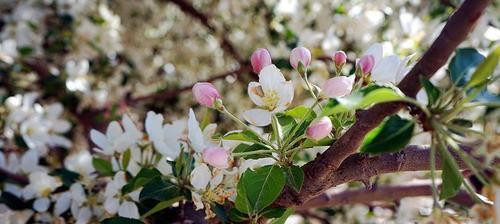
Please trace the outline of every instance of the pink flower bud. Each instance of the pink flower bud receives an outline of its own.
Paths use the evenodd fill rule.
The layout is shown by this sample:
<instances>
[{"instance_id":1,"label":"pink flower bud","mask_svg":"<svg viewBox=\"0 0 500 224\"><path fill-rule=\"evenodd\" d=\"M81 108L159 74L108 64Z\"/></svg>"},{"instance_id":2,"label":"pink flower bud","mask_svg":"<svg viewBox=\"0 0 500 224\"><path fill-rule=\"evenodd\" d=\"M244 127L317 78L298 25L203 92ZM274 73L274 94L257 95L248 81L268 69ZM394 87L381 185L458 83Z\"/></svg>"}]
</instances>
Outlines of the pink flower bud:
<instances>
[{"instance_id":1,"label":"pink flower bud","mask_svg":"<svg viewBox=\"0 0 500 224\"><path fill-rule=\"evenodd\" d=\"M202 155L203 161L208 164L214 167L219 168L227 168L228 166L228 161L229 155L227 150L223 148L219 147L208 147L203 150Z\"/></svg>"},{"instance_id":2,"label":"pink flower bud","mask_svg":"<svg viewBox=\"0 0 500 224\"><path fill-rule=\"evenodd\" d=\"M329 79L323 84L322 89L323 94L331 98L340 97L342 97L350 94L352 90L355 79L354 75L348 77L344 76L340 76Z\"/></svg>"},{"instance_id":3,"label":"pink flower bud","mask_svg":"<svg viewBox=\"0 0 500 224\"><path fill-rule=\"evenodd\" d=\"M260 49L255 50L251 56L251 63L254 73L256 73L258 74L262 69L268 65L272 64L271 56L269 52L266 49L262 48L258 48Z\"/></svg>"},{"instance_id":4,"label":"pink flower bud","mask_svg":"<svg viewBox=\"0 0 500 224\"><path fill-rule=\"evenodd\" d=\"M333 59L337 68L341 68L346 62L347 60L347 56L344 51L338 51L336 52L335 53Z\"/></svg>"},{"instance_id":5,"label":"pink flower bud","mask_svg":"<svg viewBox=\"0 0 500 224\"><path fill-rule=\"evenodd\" d=\"M214 103L215 100L221 98L219 93L215 87L210 83L206 82L199 82L194 85L192 89L195 99L202 105L209 107L213 107Z\"/></svg>"},{"instance_id":6,"label":"pink flower bud","mask_svg":"<svg viewBox=\"0 0 500 224\"><path fill-rule=\"evenodd\" d=\"M290 63L293 68L296 69L298 68L299 62L303 62L301 63L306 67L310 65L311 61L311 53L307 48L301 47L297 47L292 50L290 56Z\"/></svg>"},{"instance_id":7,"label":"pink flower bud","mask_svg":"<svg viewBox=\"0 0 500 224\"><path fill-rule=\"evenodd\" d=\"M309 126L306 131L306 134L307 138L312 139L317 141L322 139L328 136L332 130L333 127L331 121L328 117L323 117L321 118L316 120L312 122Z\"/></svg>"},{"instance_id":8,"label":"pink flower bud","mask_svg":"<svg viewBox=\"0 0 500 224\"><path fill-rule=\"evenodd\" d=\"M375 61L375 59L373 55L365 55L359 60L358 64L360 67L363 74L367 74L371 72L373 68Z\"/></svg>"}]
</instances>

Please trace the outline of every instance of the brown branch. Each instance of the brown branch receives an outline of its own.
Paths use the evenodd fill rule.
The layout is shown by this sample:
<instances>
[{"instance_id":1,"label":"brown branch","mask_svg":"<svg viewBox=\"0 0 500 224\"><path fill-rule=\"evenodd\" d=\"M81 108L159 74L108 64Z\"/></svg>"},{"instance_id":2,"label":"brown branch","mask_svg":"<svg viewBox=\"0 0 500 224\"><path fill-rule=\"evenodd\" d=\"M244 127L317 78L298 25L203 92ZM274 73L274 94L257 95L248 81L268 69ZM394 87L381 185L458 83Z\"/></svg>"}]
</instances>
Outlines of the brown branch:
<instances>
[{"instance_id":1,"label":"brown branch","mask_svg":"<svg viewBox=\"0 0 500 224\"><path fill-rule=\"evenodd\" d=\"M4 177L13 181L21 185L25 185L29 184L29 182L28 178L24 176L19 174L13 173L5 169L1 168L0 169L0 177Z\"/></svg>"},{"instance_id":2,"label":"brown branch","mask_svg":"<svg viewBox=\"0 0 500 224\"><path fill-rule=\"evenodd\" d=\"M184 0L167 0L176 5L185 13L191 16L196 19L212 33L217 34L218 32L214 25L210 21L209 16L198 10L190 3ZM243 60L234 46L228 38L224 35L220 35L220 43L221 47L237 61L242 62Z\"/></svg>"},{"instance_id":3,"label":"brown branch","mask_svg":"<svg viewBox=\"0 0 500 224\"><path fill-rule=\"evenodd\" d=\"M364 204L376 201L395 201L407 197L430 196L432 195L432 186L428 185L412 185L408 186L382 186L369 190L364 188L360 189L348 190L339 193L331 194L323 194L307 202L303 205L296 208L296 211L302 211L314 208L320 208L338 206L350 204ZM466 191L461 190L456 196L450 199L451 200L463 205L470 206L474 204L473 200Z\"/></svg>"},{"instance_id":4,"label":"brown branch","mask_svg":"<svg viewBox=\"0 0 500 224\"><path fill-rule=\"evenodd\" d=\"M288 187L285 190L277 201L277 204L285 206L299 205L311 198L316 196L328 188L328 180L331 172L337 169L347 157L356 152L363 140L365 135L379 124L385 117L395 113L405 106L401 103L388 103L377 105L368 110L358 112L356 122L353 126L326 151L314 160L303 167L305 174L305 183L307 183L298 194ZM406 96L415 97L420 88L419 79L420 74L429 79L440 67L445 64L449 57L457 46L465 39L487 6L491 2L488 0L466 0L454 14L449 19L442 32L423 56L421 60L416 64L398 86Z\"/></svg>"},{"instance_id":5,"label":"brown branch","mask_svg":"<svg viewBox=\"0 0 500 224\"><path fill-rule=\"evenodd\" d=\"M173 98L179 95L180 93L191 90L194 84L187 86L176 89L170 91L166 91L155 93L148 95L141 96L127 100L126 102L128 106L135 105L141 101L148 100L164 100ZM238 69L222 73L211 77L205 80L198 81L200 82L212 82L220 79L224 79L229 76L233 76L237 77L247 72L250 72L250 66L246 63L242 63Z\"/></svg>"}]
</instances>

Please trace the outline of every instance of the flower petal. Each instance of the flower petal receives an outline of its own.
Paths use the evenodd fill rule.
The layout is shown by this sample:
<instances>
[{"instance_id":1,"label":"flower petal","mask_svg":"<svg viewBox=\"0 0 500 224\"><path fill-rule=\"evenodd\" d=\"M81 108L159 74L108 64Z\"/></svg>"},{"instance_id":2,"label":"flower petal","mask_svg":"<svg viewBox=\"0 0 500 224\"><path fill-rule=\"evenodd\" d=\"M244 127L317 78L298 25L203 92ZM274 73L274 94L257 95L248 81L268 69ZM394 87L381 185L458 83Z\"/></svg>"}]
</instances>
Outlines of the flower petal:
<instances>
[{"instance_id":1,"label":"flower petal","mask_svg":"<svg viewBox=\"0 0 500 224\"><path fill-rule=\"evenodd\" d=\"M259 74L259 81L262 86L263 91L265 92L269 92L281 88L284 82L286 82L286 81L283 75L278 68L274 65L269 65L265 67L264 67Z\"/></svg>"},{"instance_id":2,"label":"flower petal","mask_svg":"<svg viewBox=\"0 0 500 224\"><path fill-rule=\"evenodd\" d=\"M195 189L200 190L205 190L207 186L210 181L212 175L207 165L203 163L202 163L194 169L191 173L191 184Z\"/></svg>"},{"instance_id":3,"label":"flower petal","mask_svg":"<svg viewBox=\"0 0 500 224\"><path fill-rule=\"evenodd\" d=\"M202 152L204 148L204 138L198 122L192 109L191 108L189 112L188 125L188 138L193 148L196 152Z\"/></svg>"},{"instance_id":4,"label":"flower petal","mask_svg":"<svg viewBox=\"0 0 500 224\"><path fill-rule=\"evenodd\" d=\"M262 90L261 84L257 82L250 82L248 85L247 91L250 98L257 106L263 106L264 104L264 102L262 100L261 96L258 95L260 90Z\"/></svg>"},{"instance_id":5,"label":"flower petal","mask_svg":"<svg viewBox=\"0 0 500 224\"><path fill-rule=\"evenodd\" d=\"M266 126L270 124L271 122L271 114L269 111L261 109L252 109L244 112L244 117L247 121L256 126Z\"/></svg>"},{"instance_id":6,"label":"flower petal","mask_svg":"<svg viewBox=\"0 0 500 224\"><path fill-rule=\"evenodd\" d=\"M382 61L373 69L372 74L372 80L384 83L391 83L395 84L398 69L401 62L398 56L392 55L382 59Z\"/></svg>"}]
</instances>

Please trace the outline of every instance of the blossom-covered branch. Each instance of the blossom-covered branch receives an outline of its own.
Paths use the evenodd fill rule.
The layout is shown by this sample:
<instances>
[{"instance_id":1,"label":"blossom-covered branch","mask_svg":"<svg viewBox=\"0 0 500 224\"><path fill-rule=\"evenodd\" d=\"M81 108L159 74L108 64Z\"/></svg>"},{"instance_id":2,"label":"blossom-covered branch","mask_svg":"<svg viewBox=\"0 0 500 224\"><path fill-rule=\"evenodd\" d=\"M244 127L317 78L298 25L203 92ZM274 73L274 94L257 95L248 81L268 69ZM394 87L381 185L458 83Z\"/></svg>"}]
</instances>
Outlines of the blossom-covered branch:
<instances>
[{"instance_id":1,"label":"blossom-covered branch","mask_svg":"<svg viewBox=\"0 0 500 224\"><path fill-rule=\"evenodd\" d=\"M305 183L307 183L298 194L288 187L277 201L278 204L287 206L295 204L300 204L328 189L329 185L328 180L332 171L337 170L345 159L350 155L356 152L363 140L365 135L374 128L387 116L395 113L401 109L404 104L398 103L388 103L375 106L368 110L358 112L356 122L350 129L327 150L313 161L307 164L303 167L305 174ZM466 0L454 14L449 19L442 32L417 64L411 70L398 86L406 95L414 97L420 88L419 76L423 75L427 78L431 77L438 69L444 65L454 50L467 36L480 16L481 16L490 1L484 0L479 1L471 0Z\"/></svg>"}]
</instances>

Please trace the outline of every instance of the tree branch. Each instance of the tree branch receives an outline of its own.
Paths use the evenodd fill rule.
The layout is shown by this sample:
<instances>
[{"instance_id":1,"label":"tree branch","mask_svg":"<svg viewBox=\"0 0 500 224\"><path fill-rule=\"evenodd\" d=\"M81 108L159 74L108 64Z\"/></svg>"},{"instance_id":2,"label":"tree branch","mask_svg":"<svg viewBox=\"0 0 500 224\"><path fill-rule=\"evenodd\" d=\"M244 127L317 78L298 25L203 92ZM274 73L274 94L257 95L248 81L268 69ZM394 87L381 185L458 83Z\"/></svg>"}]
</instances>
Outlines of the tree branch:
<instances>
[{"instance_id":1,"label":"tree branch","mask_svg":"<svg viewBox=\"0 0 500 224\"><path fill-rule=\"evenodd\" d=\"M215 35L217 34L217 30L214 25L210 21L209 16L205 14L193 7L193 5L188 2L184 0L167 0L176 5L185 13L191 16L196 19L211 32ZM220 43L221 47L237 61L242 62L243 60L234 46L226 36L220 34Z\"/></svg>"},{"instance_id":2,"label":"tree branch","mask_svg":"<svg viewBox=\"0 0 500 224\"><path fill-rule=\"evenodd\" d=\"M385 117L395 113L405 106L401 103L388 103L375 106L368 110L356 112L356 123L326 151L314 160L303 167L305 174L305 178L304 182L307 183L298 194L287 187L275 203L285 206L299 205L313 197L328 189L329 184L328 180L331 172L337 169L348 156L356 152L363 140L365 135L379 124ZM429 79L440 67L445 64L449 57L457 46L465 39L482 13L490 2L489 0L466 0L454 14L449 19L441 33L421 59L411 70L398 86L406 96L415 97L420 88L419 79L420 74Z\"/></svg>"},{"instance_id":3,"label":"tree branch","mask_svg":"<svg viewBox=\"0 0 500 224\"><path fill-rule=\"evenodd\" d=\"M432 195L432 186L428 185L411 185L409 186L382 186L369 190L364 188L344 191L339 193L331 194L323 194L307 202L303 205L296 208L296 211L302 211L314 208L320 208L338 206L350 204L368 203L375 201L395 201L407 197L430 196ZM474 204L473 200L466 191L461 190L455 197L451 198L451 200L463 205L470 206Z\"/></svg>"}]
</instances>

